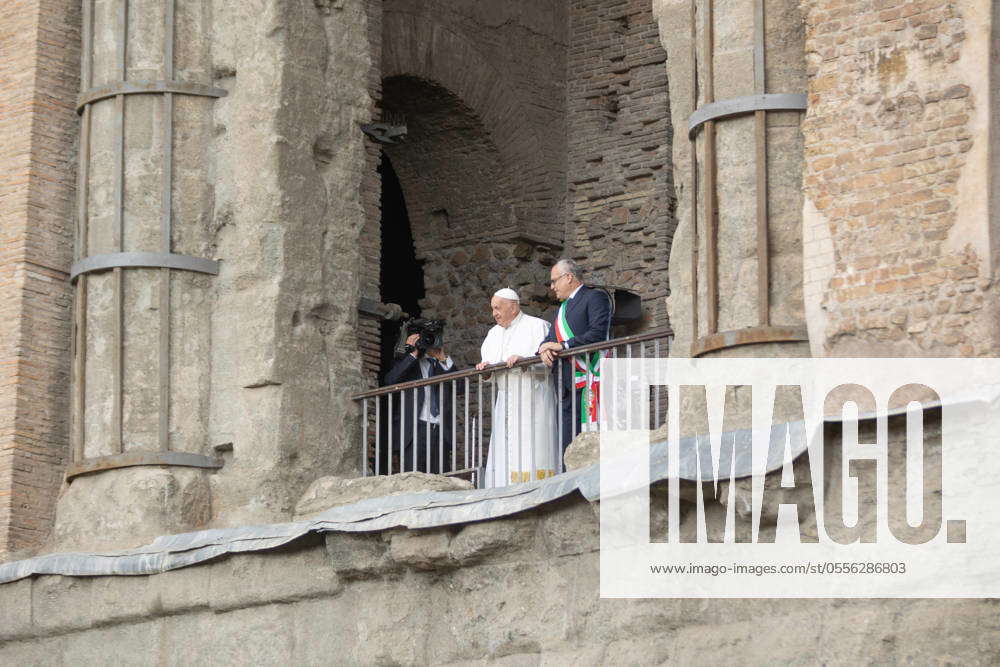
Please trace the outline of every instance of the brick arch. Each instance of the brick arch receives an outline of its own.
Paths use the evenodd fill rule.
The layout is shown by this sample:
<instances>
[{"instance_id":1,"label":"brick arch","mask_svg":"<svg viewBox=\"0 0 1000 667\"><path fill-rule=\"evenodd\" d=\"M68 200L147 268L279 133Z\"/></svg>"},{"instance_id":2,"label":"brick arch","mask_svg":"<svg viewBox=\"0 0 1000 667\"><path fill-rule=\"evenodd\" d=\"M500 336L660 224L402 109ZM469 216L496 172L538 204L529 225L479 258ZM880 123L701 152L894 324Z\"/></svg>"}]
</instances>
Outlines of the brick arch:
<instances>
[{"instance_id":1,"label":"brick arch","mask_svg":"<svg viewBox=\"0 0 1000 667\"><path fill-rule=\"evenodd\" d=\"M504 77L503 73L479 52L472 41L427 17L400 11L386 11L383 17L382 63L383 80L398 76L409 76L433 82L448 90L475 112L485 128L513 179L513 211L517 226L517 235L562 245L562 229L555 210L562 175L547 167L541 147L547 145L538 128L528 120L531 116L522 95Z\"/></svg>"},{"instance_id":2,"label":"brick arch","mask_svg":"<svg viewBox=\"0 0 1000 667\"><path fill-rule=\"evenodd\" d=\"M392 162L400 180L415 240L418 259L424 259L429 248L449 248L477 242L509 238L516 232L516 221L512 209L516 198L511 183L512 171L476 112L450 91L431 81L411 76L394 76L383 80L383 104L388 111L405 115L408 127L408 138L404 143L386 145L383 150Z\"/></svg>"},{"instance_id":3,"label":"brick arch","mask_svg":"<svg viewBox=\"0 0 1000 667\"><path fill-rule=\"evenodd\" d=\"M416 258L423 268L426 296L419 302L424 315L445 318L449 323L449 350L462 364L473 363L489 316L486 305L497 280L506 279L492 254L483 252L493 244L509 246L518 229L513 211L514 197L510 170L477 113L451 92L432 82L412 76L395 76L383 80L383 102L386 109L407 116L408 132L407 142L382 147L398 178L405 200ZM394 230L386 229L387 238L394 238Z\"/></svg>"}]
</instances>

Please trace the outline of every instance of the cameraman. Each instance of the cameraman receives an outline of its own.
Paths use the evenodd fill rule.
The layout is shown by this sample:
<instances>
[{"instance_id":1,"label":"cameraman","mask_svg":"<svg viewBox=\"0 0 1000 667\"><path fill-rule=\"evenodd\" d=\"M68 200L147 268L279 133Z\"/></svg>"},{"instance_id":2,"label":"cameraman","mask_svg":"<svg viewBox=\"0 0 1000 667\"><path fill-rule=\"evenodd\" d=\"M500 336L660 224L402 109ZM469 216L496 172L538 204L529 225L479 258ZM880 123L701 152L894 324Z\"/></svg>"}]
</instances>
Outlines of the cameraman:
<instances>
[{"instance_id":1,"label":"cameraman","mask_svg":"<svg viewBox=\"0 0 1000 667\"><path fill-rule=\"evenodd\" d=\"M403 443L399 450L402 455L400 471L412 471L415 446L417 471L437 474L450 471L452 442L451 423L452 404L450 388L435 385L400 391L400 404L394 407L393 430L398 436L395 443ZM406 339L406 352L385 376L386 385L429 378L453 372L454 364L442 347L428 347L424 352L420 344L422 333L410 334ZM439 471L439 445L443 442L444 469ZM415 443L413 422L414 402L415 391L417 420ZM430 467L427 466L428 451L430 455ZM443 441L441 431L444 427Z\"/></svg>"}]
</instances>

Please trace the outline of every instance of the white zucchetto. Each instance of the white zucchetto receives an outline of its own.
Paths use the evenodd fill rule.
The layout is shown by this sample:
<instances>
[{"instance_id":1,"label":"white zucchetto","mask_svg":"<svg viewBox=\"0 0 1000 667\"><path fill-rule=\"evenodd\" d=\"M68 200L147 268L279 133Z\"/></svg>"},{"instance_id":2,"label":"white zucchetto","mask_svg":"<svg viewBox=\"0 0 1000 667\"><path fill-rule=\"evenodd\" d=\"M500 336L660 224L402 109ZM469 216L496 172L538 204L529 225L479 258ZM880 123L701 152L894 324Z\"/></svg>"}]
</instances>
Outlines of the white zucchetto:
<instances>
[{"instance_id":1,"label":"white zucchetto","mask_svg":"<svg viewBox=\"0 0 1000 667\"><path fill-rule=\"evenodd\" d=\"M493 296L514 301L519 301L519 297L516 291L510 288L503 288L495 292Z\"/></svg>"}]
</instances>

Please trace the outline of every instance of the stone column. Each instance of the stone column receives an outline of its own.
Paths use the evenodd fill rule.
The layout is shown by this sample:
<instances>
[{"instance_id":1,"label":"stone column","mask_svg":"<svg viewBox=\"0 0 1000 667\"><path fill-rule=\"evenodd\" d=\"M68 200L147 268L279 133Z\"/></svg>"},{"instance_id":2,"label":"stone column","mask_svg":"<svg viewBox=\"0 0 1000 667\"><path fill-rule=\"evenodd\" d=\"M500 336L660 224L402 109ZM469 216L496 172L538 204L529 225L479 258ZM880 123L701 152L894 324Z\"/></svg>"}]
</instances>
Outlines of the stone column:
<instances>
[{"instance_id":1,"label":"stone column","mask_svg":"<svg viewBox=\"0 0 1000 667\"><path fill-rule=\"evenodd\" d=\"M676 337L673 354L685 356L799 356L808 354L802 295L801 173L802 165L801 114L805 107L805 64L802 26L796 3L789 0L656 0L653 5L668 58L671 115L675 123L674 166L679 222L670 257L670 318Z\"/></svg>"},{"instance_id":2,"label":"stone column","mask_svg":"<svg viewBox=\"0 0 1000 667\"><path fill-rule=\"evenodd\" d=\"M212 505L206 473L222 464L208 454L210 289L219 264L212 260L208 222L212 207L210 140L213 102L226 92L210 85L209 12L205 3L194 0L83 0L82 84L78 110L81 120L76 253L70 276L75 283L72 461L67 470L68 486L57 511L56 538L59 548L95 543L93 535L126 535L137 543L156 535L195 528L209 520Z\"/></svg>"}]
</instances>

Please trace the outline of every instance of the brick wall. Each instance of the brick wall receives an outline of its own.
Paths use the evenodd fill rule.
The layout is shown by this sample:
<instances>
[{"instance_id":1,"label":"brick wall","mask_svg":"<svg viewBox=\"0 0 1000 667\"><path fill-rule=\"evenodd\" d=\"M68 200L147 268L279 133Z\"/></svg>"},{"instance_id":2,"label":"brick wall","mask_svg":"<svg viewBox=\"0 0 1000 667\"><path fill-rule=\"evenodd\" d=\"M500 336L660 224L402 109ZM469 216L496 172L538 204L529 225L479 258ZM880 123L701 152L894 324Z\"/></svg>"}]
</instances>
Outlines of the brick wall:
<instances>
[{"instance_id":1,"label":"brick wall","mask_svg":"<svg viewBox=\"0 0 1000 667\"><path fill-rule=\"evenodd\" d=\"M75 0L9 0L0 5L0 553L30 549L39 545L50 529L56 496L68 451L68 399L71 290L66 280L72 252L77 121L74 109L79 73L79 3Z\"/></svg>"},{"instance_id":2,"label":"brick wall","mask_svg":"<svg viewBox=\"0 0 1000 667\"><path fill-rule=\"evenodd\" d=\"M381 145L369 139L366 144L366 162L362 185L361 197L365 215L365 227L360 239L362 259L361 295L374 301L380 301L380 254L381 250L380 213L381 180L378 170L381 159ZM365 0L366 14L371 63L368 75L368 85L369 93L377 106L381 102L382 86L381 68L382 0ZM359 314L358 340L363 360L363 368L366 379L372 387L377 386L377 376L380 369L380 320L370 315Z\"/></svg>"},{"instance_id":3,"label":"brick wall","mask_svg":"<svg viewBox=\"0 0 1000 667\"><path fill-rule=\"evenodd\" d=\"M446 0L385 0L383 23L383 78L406 74L436 83L460 98L464 104L473 109L488 132L510 176L511 214L507 223L512 234L561 244L563 223L561 207L565 175L565 138L563 115L565 92L565 8L558 3L517 0L498 2L457 3Z\"/></svg>"},{"instance_id":4,"label":"brick wall","mask_svg":"<svg viewBox=\"0 0 1000 667\"><path fill-rule=\"evenodd\" d=\"M664 298L668 295L667 264L675 223L675 200L670 162L673 135L669 107L666 59L649 0L574 0L570 5L570 39L567 67L567 97L568 173L566 251L590 272L588 280L632 289L643 296L647 326L664 326L667 322Z\"/></svg>"},{"instance_id":5,"label":"brick wall","mask_svg":"<svg viewBox=\"0 0 1000 667\"><path fill-rule=\"evenodd\" d=\"M822 342L818 354L983 355L991 350L989 303L988 244L981 241L988 224L978 211L985 192L971 186L986 163L971 162L969 156L985 149L985 134L976 135L975 117L989 101L984 94L977 100L970 82L985 71L987 61L967 52L967 33L982 27L969 25L960 10L977 4L936 0L811 0L803 4L807 30L806 50L809 70L809 110L804 123L806 219L804 228L807 300L816 302L810 316L811 338Z\"/></svg>"},{"instance_id":6,"label":"brick wall","mask_svg":"<svg viewBox=\"0 0 1000 667\"><path fill-rule=\"evenodd\" d=\"M543 284L556 248L562 245L565 174L565 7L525 0L497 3L416 2L412 0L384 0L382 22L382 105L385 111L405 116L409 133L404 144L383 147L400 180L413 233L416 254L423 267L427 297L421 302L423 316L447 318L449 349L459 366L477 363L480 344L490 326L489 298L501 286L520 288L528 310L538 315L550 303ZM369 219L378 212L366 206Z\"/></svg>"},{"instance_id":7,"label":"brick wall","mask_svg":"<svg viewBox=\"0 0 1000 667\"><path fill-rule=\"evenodd\" d=\"M491 137L476 113L456 96L441 87L410 77L393 77L385 81L384 100L386 107L408 116L407 143L384 147L399 177L409 215L417 261L422 263L426 293L420 304L423 316L447 319L449 351L459 366L469 366L479 362L479 347L489 327L493 325L489 305L493 292L508 285L520 291L523 308L538 316L550 302L543 284L554 257L552 247L524 240L512 241L504 234L510 234L516 186Z\"/></svg>"}]
</instances>

